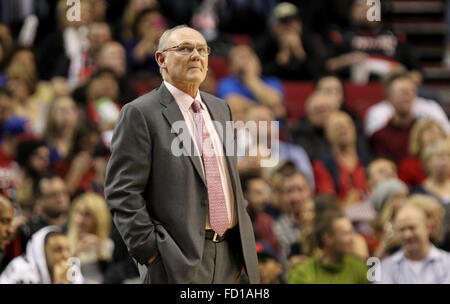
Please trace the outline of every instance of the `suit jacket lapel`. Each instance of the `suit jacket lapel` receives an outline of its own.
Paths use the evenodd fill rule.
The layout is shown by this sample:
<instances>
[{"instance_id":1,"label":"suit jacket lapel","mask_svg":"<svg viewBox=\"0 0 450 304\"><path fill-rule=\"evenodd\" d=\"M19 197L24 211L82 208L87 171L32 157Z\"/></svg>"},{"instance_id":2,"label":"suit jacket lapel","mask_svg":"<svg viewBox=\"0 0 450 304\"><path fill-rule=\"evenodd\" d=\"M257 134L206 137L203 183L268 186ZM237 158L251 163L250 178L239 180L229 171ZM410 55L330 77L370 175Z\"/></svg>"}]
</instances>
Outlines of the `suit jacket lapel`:
<instances>
[{"instance_id":1,"label":"suit jacket lapel","mask_svg":"<svg viewBox=\"0 0 450 304\"><path fill-rule=\"evenodd\" d=\"M164 105L166 109L163 109L162 113L170 125L172 127L175 122L180 121L184 121L184 118L178 106L173 97L166 87L162 84L159 89L160 95L160 103ZM183 148L187 154L195 169L199 175L206 187L206 181L202 169L202 165L198 155L196 156L183 145ZM194 147L194 142L190 136L190 147ZM176 133L177 136L180 136L176 129L172 129L172 132Z\"/></svg>"}]
</instances>

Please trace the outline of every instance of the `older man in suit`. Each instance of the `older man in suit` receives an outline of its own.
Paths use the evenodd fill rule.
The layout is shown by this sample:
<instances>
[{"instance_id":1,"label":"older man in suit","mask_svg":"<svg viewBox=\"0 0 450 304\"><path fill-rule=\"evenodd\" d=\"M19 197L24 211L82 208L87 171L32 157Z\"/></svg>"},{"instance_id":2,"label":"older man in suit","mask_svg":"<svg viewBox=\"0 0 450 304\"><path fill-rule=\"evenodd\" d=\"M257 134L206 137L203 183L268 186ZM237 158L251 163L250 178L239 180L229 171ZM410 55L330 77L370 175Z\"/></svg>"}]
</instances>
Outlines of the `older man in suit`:
<instances>
[{"instance_id":1,"label":"older man in suit","mask_svg":"<svg viewBox=\"0 0 450 304\"><path fill-rule=\"evenodd\" d=\"M232 120L230 109L226 102L211 95L199 91L199 87L205 78L208 65L209 48L203 36L197 31L185 26L178 26L166 31L161 37L155 57L164 81L160 87L126 105L122 110L114 132L111 146L112 154L108 165L105 184L105 195L115 223L138 266L142 282L147 283L238 283L246 272L249 283L259 283L259 278L255 242L251 222L246 209L237 169L235 154L229 155L230 149L225 149L224 140L231 134L221 134L222 129L231 132L227 122ZM181 121L183 128L176 128Z\"/></svg>"}]
</instances>

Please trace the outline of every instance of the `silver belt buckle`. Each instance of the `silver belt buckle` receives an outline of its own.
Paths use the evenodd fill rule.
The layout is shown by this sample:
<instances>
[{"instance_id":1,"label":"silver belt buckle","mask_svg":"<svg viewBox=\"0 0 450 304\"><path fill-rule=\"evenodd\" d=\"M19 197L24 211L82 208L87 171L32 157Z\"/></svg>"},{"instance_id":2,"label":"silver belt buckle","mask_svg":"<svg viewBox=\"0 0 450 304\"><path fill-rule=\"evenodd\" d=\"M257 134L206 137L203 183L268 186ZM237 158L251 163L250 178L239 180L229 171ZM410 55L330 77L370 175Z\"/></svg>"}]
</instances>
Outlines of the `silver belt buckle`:
<instances>
[{"instance_id":1,"label":"silver belt buckle","mask_svg":"<svg viewBox=\"0 0 450 304\"><path fill-rule=\"evenodd\" d=\"M218 238L218 234L215 232L213 237L212 242L216 243L220 241L216 238Z\"/></svg>"}]
</instances>

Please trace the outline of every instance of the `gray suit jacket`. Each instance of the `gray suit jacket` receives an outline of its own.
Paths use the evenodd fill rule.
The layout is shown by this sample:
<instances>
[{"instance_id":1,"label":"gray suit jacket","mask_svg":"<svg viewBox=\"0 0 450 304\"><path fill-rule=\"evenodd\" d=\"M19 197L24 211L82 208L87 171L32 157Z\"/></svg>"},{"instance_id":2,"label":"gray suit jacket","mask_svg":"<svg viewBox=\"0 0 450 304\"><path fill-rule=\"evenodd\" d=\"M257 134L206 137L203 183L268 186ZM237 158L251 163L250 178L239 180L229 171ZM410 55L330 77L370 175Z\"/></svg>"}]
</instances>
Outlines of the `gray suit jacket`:
<instances>
[{"instance_id":1,"label":"gray suit jacket","mask_svg":"<svg viewBox=\"0 0 450 304\"><path fill-rule=\"evenodd\" d=\"M105 186L105 196L115 224L126 244L130 254L138 263L141 279L147 276L147 262L158 250L160 262L167 278L168 283L190 283L201 261L205 239L205 224L208 212L208 198L206 185L202 170L202 165L198 156L174 156L171 152L171 147L179 134L172 133L171 126L178 121L184 121L181 110L163 83L160 87L124 106L115 128L111 146L112 154L107 167ZM246 271L251 283L259 283L259 275L254 235L250 218L246 210L237 167L236 155L226 157L235 198L241 247L236 250L242 250ZM206 105L213 120L219 121L224 128L226 121L231 121L231 112L227 103L209 94L201 92L202 100Z\"/></svg>"}]
</instances>

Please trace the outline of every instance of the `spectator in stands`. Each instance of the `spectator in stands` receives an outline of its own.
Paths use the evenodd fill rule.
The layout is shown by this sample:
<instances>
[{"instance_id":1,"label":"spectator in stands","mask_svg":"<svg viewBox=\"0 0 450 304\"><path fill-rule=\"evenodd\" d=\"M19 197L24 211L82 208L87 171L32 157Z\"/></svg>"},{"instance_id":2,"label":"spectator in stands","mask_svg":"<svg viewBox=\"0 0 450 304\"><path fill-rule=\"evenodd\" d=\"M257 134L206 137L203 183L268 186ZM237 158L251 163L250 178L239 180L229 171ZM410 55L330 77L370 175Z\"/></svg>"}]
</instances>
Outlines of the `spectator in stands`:
<instances>
[{"instance_id":1,"label":"spectator in stands","mask_svg":"<svg viewBox=\"0 0 450 304\"><path fill-rule=\"evenodd\" d=\"M327 194L321 194L313 196L315 206L314 211L314 222L316 223L321 222L322 216L326 216L330 213L343 213L348 220L353 221L347 216L348 210L343 209L339 204L336 196ZM356 231L353 235L352 248L352 254L358 257L365 259L369 257L369 250L367 240L366 242L367 234L366 236L367 231ZM313 232L312 238L313 240L313 247L311 252L314 254L319 249ZM356 228L358 223L352 222L354 229ZM364 210L359 212L365 212Z\"/></svg>"},{"instance_id":2,"label":"spectator in stands","mask_svg":"<svg viewBox=\"0 0 450 304\"><path fill-rule=\"evenodd\" d=\"M371 161L367 166L367 175L368 185L371 192L380 182L381 182L389 178L398 178L397 171L397 167L395 163L388 159L384 158L378 158Z\"/></svg>"},{"instance_id":3,"label":"spectator in stands","mask_svg":"<svg viewBox=\"0 0 450 304\"><path fill-rule=\"evenodd\" d=\"M296 171L298 171L293 163L289 161L285 162L280 162L277 167L274 167L272 171L267 178L268 181L271 188L271 195L270 204L267 205L264 211L274 218L276 221L285 212L285 208L282 205L281 197L282 191L282 184L284 181L284 177L292 175Z\"/></svg>"},{"instance_id":4,"label":"spectator in stands","mask_svg":"<svg viewBox=\"0 0 450 304\"><path fill-rule=\"evenodd\" d=\"M120 43L113 41L104 44L99 51L95 61L96 72L105 69L109 69L113 71L118 79L120 90L120 94L117 100L123 105L134 99L136 95L133 90L132 85L130 81L128 72L127 68L126 53L124 47Z\"/></svg>"},{"instance_id":5,"label":"spectator in stands","mask_svg":"<svg viewBox=\"0 0 450 304\"><path fill-rule=\"evenodd\" d=\"M39 137L32 136L21 140L18 144L16 158L21 170L21 178L17 194L16 201L24 214L28 219L32 215L34 208L33 185L38 182L40 176L48 172L50 163L50 150L45 140Z\"/></svg>"},{"instance_id":6,"label":"spectator in stands","mask_svg":"<svg viewBox=\"0 0 450 304\"><path fill-rule=\"evenodd\" d=\"M412 80L405 74L393 75L388 81L387 88L388 101L383 102L387 107L378 104L372 107L369 111L366 122L366 132L370 130L375 130L374 125L374 120L384 121L385 115L390 116L382 109L393 109L393 114L384 125L371 135L370 139L372 150L375 156L380 156L392 158L398 164L409 155L408 146L410 136L412 128L417 118L422 117L428 117L439 122L444 130L449 130L449 122L442 109L437 104L432 101L424 101L427 106L425 107L416 99L416 87ZM418 110L422 112L419 115ZM423 107L419 107L420 103Z\"/></svg>"},{"instance_id":7,"label":"spectator in stands","mask_svg":"<svg viewBox=\"0 0 450 304\"><path fill-rule=\"evenodd\" d=\"M442 139L432 142L425 147L421 156L427 173L427 177L421 185L412 190L412 192L417 193L429 194L437 198L444 206L450 206L450 141L448 138Z\"/></svg>"},{"instance_id":8,"label":"spectator in stands","mask_svg":"<svg viewBox=\"0 0 450 304\"><path fill-rule=\"evenodd\" d=\"M248 203L248 211L252 222L255 235L255 240L263 242L270 246L275 253L275 255L278 251L278 241L273 230L274 220L271 216L264 212L264 208L269 204L271 190L266 180L256 175L245 175L241 177L242 188L244 196Z\"/></svg>"},{"instance_id":9,"label":"spectator in stands","mask_svg":"<svg viewBox=\"0 0 450 304\"><path fill-rule=\"evenodd\" d=\"M167 27L166 21L163 15L156 8L149 8L143 10L137 15L133 25L133 39L125 44L128 66L132 71L145 70L155 74L159 74L159 67L154 59L154 54L157 50L159 38L166 29Z\"/></svg>"},{"instance_id":10,"label":"spectator in stands","mask_svg":"<svg viewBox=\"0 0 450 304\"><path fill-rule=\"evenodd\" d=\"M275 117L268 107L263 105L254 105L247 110L246 117L246 121L256 123L257 131L244 134L242 139L238 139L238 146L242 146L238 148L248 152L256 145L267 143L267 147L270 151L270 158L277 160L277 162L284 161L292 161L298 170L302 172L307 176L309 185L314 189L315 188L314 179L311 163L308 156L303 148L281 140L278 138L279 132L276 127L271 124L275 122ZM244 164L250 158L242 157L238 163L238 168L242 171L246 165ZM262 124L267 123L267 128ZM243 146L250 143L248 147ZM261 167L261 164L256 164L260 167Z\"/></svg>"},{"instance_id":11,"label":"spectator in stands","mask_svg":"<svg viewBox=\"0 0 450 304\"><path fill-rule=\"evenodd\" d=\"M50 98L49 86L42 83L37 77L34 55L30 49L22 48L18 48L14 53L6 69L6 74L8 82L8 86L16 102L13 109L15 115L25 117L29 119L33 131L37 133L42 134L46 117L47 105Z\"/></svg>"},{"instance_id":12,"label":"spectator in stands","mask_svg":"<svg viewBox=\"0 0 450 304\"><path fill-rule=\"evenodd\" d=\"M281 81L275 77L261 76L261 63L257 56L251 47L247 45L239 45L232 48L229 55L230 68L232 75L222 79L217 83L217 96L226 100L238 99L240 103L248 107L257 103L265 105L272 110L277 118L281 118L285 116L285 111L283 103L284 90Z\"/></svg>"},{"instance_id":13,"label":"spectator in stands","mask_svg":"<svg viewBox=\"0 0 450 304\"><path fill-rule=\"evenodd\" d=\"M287 2L282 2L277 5L272 12L270 23L270 34L265 34L256 42L255 47L257 53L262 63L262 71L264 75L273 75L285 80L310 80L315 78L322 70L321 62L319 60L323 47L321 43L313 43L319 39L310 33L308 28L303 25L299 12L296 6Z\"/></svg>"},{"instance_id":14,"label":"spectator in stands","mask_svg":"<svg viewBox=\"0 0 450 304\"><path fill-rule=\"evenodd\" d=\"M89 52L91 57L94 58L101 49L105 43L110 42L113 36L112 32L111 27L107 22L98 21L92 22L89 26L88 38L89 40Z\"/></svg>"},{"instance_id":15,"label":"spectator in stands","mask_svg":"<svg viewBox=\"0 0 450 304\"><path fill-rule=\"evenodd\" d=\"M87 0L91 2L92 6L91 5L92 11L92 20L95 22L101 22L105 21L106 17L107 7L108 9L108 4L106 0Z\"/></svg>"},{"instance_id":16,"label":"spectator in stands","mask_svg":"<svg viewBox=\"0 0 450 304\"><path fill-rule=\"evenodd\" d=\"M258 242L256 244L257 247L258 265L260 276L260 284L280 284L284 283L282 275L283 271L283 267L276 256L270 249L271 248L267 248L262 244Z\"/></svg>"},{"instance_id":17,"label":"spectator in stands","mask_svg":"<svg viewBox=\"0 0 450 304\"><path fill-rule=\"evenodd\" d=\"M425 147L421 156L425 169L427 173L427 177L422 184L412 189L410 193L416 193L429 195L436 198L444 207L446 211L444 223L445 223L444 232L446 235L450 230L450 153L450 141L448 138L438 140L431 143L426 147Z\"/></svg>"},{"instance_id":18,"label":"spectator in stands","mask_svg":"<svg viewBox=\"0 0 450 304\"><path fill-rule=\"evenodd\" d=\"M445 210L438 200L431 196L427 195L418 194L414 194L409 197L406 203L408 205L413 205L422 209L425 213L427 220L427 226L429 230L430 239L433 245L444 250L448 251L448 239L449 235L444 235L444 222Z\"/></svg>"},{"instance_id":19,"label":"spectator in stands","mask_svg":"<svg viewBox=\"0 0 450 304\"><path fill-rule=\"evenodd\" d=\"M30 132L28 120L20 117L12 117L5 122L3 133L3 141L0 147L0 176L3 176L0 180L0 193L15 202L16 196L20 181L20 172L19 167L16 161L17 146L19 142L19 137Z\"/></svg>"},{"instance_id":20,"label":"spectator in stands","mask_svg":"<svg viewBox=\"0 0 450 304\"><path fill-rule=\"evenodd\" d=\"M324 128L330 114L339 109L339 105L336 99L330 95L322 92L314 91L308 98L305 104L306 116L299 121L292 131L292 139L294 143L304 148L311 160L319 159L328 153L329 147L325 134Z\"/></svg>"},{"instance_id":21,"label":"spectator in stands","mask_svg":"<svg viewBox=\"0 0 450 304\"><path fill-rule=\"evenodd\" d=\"M10 91L5 87L0 86L0 145L3 138L3 134L4 126L7 120L11 117L13 113L13 109L15 101L12 97L12 95Z\"/></svg>"},{"instance_id":22,"label":"spectator in stands","mask_svg":"<svg viewBox=\"0 0 450 304\"><path fill-rule=\"evenodd\" d=\"M80 258L81 268L84 277L85 283L99 283L103 282L103 274L112 258L114 247L114 243L109 237L111 229L111 217L105 201L100 195L87 192L77 197L74 201L71 210L71 214L69 223L68 234L71 252L74 256Z\"/></svg>"},{"instance_id":23,"label":"spectator in stands","mask_svg":"<svg viewBox=\"0 0 450 304\"><path fill-rule=\"evenodd\" d=\"M352 120L349 115L344 112L337 111L329 115L328 120L325 125L325 132L331 149L329 154L325 156L320 160L315 161L313 164L317 193L326 193L337 194L340 204L345 207L361 202L368 192L368 187L364 167L368 162L368 157L357 150L356 143L356 130Z\"/></svg>"},{"instance_id":24,"label":"spectator in stands","mask_svg":"<svg viewBox=\"0 0 450 304\"><path fill-rule=\"evenodd\" d=\"M233 45L233 36L220 30L219 27L221 20L219 20L218 11L219 7L218 2L214 1L204 0L196 7L194 12L190 21L191 26L198 31L204 36L207 43L211 48L211 56L227 57L229 51Z\"/></svg>"},{"instance_id":25,"label":"spectator in stands","mask_svg":"<svg viewBox=\"0 0 450 304\"><path fill-rule=\"evenodd\" d=\"M50 103L47 118L45 133L45 137L51 149L51 163L53 164L60 160L66 158L71 150L74 143L75 134L80 122L79 113L76 105L73 99L69 96L62 96L56 98Z\"/></svg>"},{"instance_id":26,"label":"spectator in stands","mask_svg":"<svg viewBox=\"0 0 450 304\"><path fill-rule=\"evenodd\" d=\"M120 36L122 41L126 43L132 40L134 36L133 35L133 25L135 22L137 15L141 12L146 9L157 8L158 6L158 0L129 0L127 4L122 15L122 19L119 25L116 26L120 29Z\"/></svg>"},{"instance_id":27,"label":"spectator in stands","mask_svg":"<svg viewBox=\"0 0 450 304\"><path fill-rule=\"evenodd\" d=\"M279 257L284 269L287 269L288 264L288 260L287 260L291 253L291 248L293 244L297 243L300 235L301 234L299 218L297 217L298 213L293 211L299 210L297 206L300 206L311 199L312 190L311 189L304 174L297 170L294 170L287 173L280 182L279 205L281 214L276 220L274 228L279 244Z\"/></svg>"},{"instance_id":28,"label":"spectator in stands","mask_svg":"<svg viewBox=\"0 0 450 304\"><path fill-rule=\"evenodd\" d=\"M314 253L315 249L315 245L313 231L314 233L315 209L315 201L311 199L299 204L295 204L292 208L293 215L297 219L300 230L300 234L298 237L297 242L291 245L290 252L288 260L289 269L303 262Z\"/></svg>"},{"instance_id":29,"label":"spectator in stands","mask_svg":"<svg viewBox=\"0 0 450 304\"><path fill-rule=\"evenodd\" d=\"M388 178L378 183L374 188L371 194L370 201L377 214L377 215L373 222L374 234L376 240L376 244L373 249L374 256L381 258L394 252L399 249L399 241L395 234L394 235L393 223L395 216L400 207L405 203L408 193L408 188L402 181L396 178Z\"/></svg>"},{"instance_id":30,"label":"spectator in stands","mask_svg":"<svg viewBox=\"0 0 450 304\"><path fill-rule=\"evenodd\" d=\"M44 227L52 225L58 226L65 230L67 225L68 215L70 204L70 199L65 182L61 177L52 174L48 174L42 177L34 184L35 209L33 215L26 224L19 227L23 244L26 244L33 234Z\"/></svg>"},{"instance_id":31,"label":"spectator in stands","mask_svg":"<svg viewBox=\"0 0 450 304\"><path fill-rule=\"evenodd\" d=\"M321 76L317 78L315 85L316 91L325 93L330 95L337 99L340 110L345 112L350 115L355 125L357 133L357 144L358 150L370 156L370 149L367 137L365 136L364 129L364 125L362 121L360 116L352 110L347 107L344 92L344 86L342 80L334 74L328 73Z\"/></svg>"},{"instance_id":32,"label":"spectator in stands","mask_svg":"<svg viewBox=\"0 0 450 304\"><path fill-rule=\"evenodd\" d=\"M60 231L59 227L53 226L48 226L38 231L28 243L26 253L24 256L17 257L10 262L0 277L0 284L59 284L82 283L83 281L80 271L76 264L69 264L70 253L68 237Z\"/></svg>"},{"instance_id":33,"label":"spectator in stands","mask_svg":"<svg viewBox=\"0 0 450 304\"><path fill-rule=\"evenodd\" d=\"M368 283L367 276L367 268L363 260L352 255L353 229L351 222L341 214L333 212L322 216L316 225L315 230L315 238L319 248L320 252L294 268L289 272L289 276L287 282L290 284L317 284L321 283L330 284L361 284Z\"/></svg>"},{"instance_id":34,"label":"spectator in stands","mask_svg":"<svg viewBox=\"0 0 450 304\"><path fill-rule=\"evenodd\" d=\"M103 69L97 71L91 78L88 83L86 89L87 99L86 106L86 110L88 117L96 126L100 132L108 131L113 129L118 118L121 106L119 101L120 95L120 88L119 81L112 70L107 69Z\"/></svg>"},{"instance_id":35,"label":"spectator in stands","mask_svg":"<svg viewBox=\"0 0 450 304\"><path fill-rule=\"evenodd\" d=\"M445 133L441 126L434 120L426 118L423 118L416 121L411 132L409 143L409 152L411 156L404 159L399 166L399 176L408 186L413 188L421 184L426 178L426 173L421 160L420 156L426 146L432 142L446 137Z\"/></svg>"},{"instance_id":36,"label":"spectator in stands","mask_svg":"<svg viewBox=\"0 0 450 304\"><path fill-rule=\"evenodd\" d=\"M96 177L95 162L94 163L96 150L100 146L102 146L101 135L97 127L88 121L85 121L80 127L75 134L74 143L68 157L58 162L54 167L54 171L64 178L66 182L67 188L71 196L74 196L78 193L88 191L92 191L91 184Z\"/></svg>"},{"instance_id":37,"label":"spectator in stands","mask_svg":"<svg viewBox=\"0 0 450 304\"><path fill-rule=\"evenodd\" d=\"M78 104L85 104L89 99L88 87L94 78L98 78L106 70L110 71L114 75L115 81L118 85L118 87L113 89L109 88L109 90L105 88L103 95L108 96L111 94L116 95L114 101L116 101L123 105L135 98L135 94L133 90L130 78L127 72L127 64L125 54L125 50L121 44L114 41L106 42L98 52L94 62L95 70L85 85L79 87L74 91L73 96ZM105 93L112 89L112 92L105 94ZM102 80L101 83L105 82L110 83Z\"/></svg>"},{"instance_id":38,"label":"spectator in stands","mask_svg":"<svg viewBox=\"0 0 450 304\"><path fill-rule=\"evenodd\" d=\"M420 283L435 284L450 283L450 254L442 250L436 248L430 241L430 235L425 212L418 207L411 205L407 205L399 210L395 218L395 231L399 235L403 249L381 261L381 281L378 283L391 284L403 284Z\"/></svg>"},{"instance_id":39,"label":"spectator in stands","mask_svg":"<svg viewBox=\"0 0 450 304\"><path fill-rule=\"evenodd\" d=\"M432 119L439 123L443 130L448 134L450 133L450 123L444 111L436 102L419 97L418 98L416 92L417 90L416 85L409 75L404 73L390 75L386 80L385 88L387 99L372 106L368 109L365 120L365 131L367 136L371 136L376 132L385 127L391 122L398 110L397 108L402 104L407 108L411 108L408 113L412 117L417 119L422 118L427 118ZM409 145L404 144L405 149Z\"/></svg>"},{"instance_id":40,"label":"spectator in stands","mask_svg":"<svg viewBox=\"0 0 450 304\"><path fill-rule=\"evenodd\" d=\"M108 23L100 21L96 21L89 24L88 29L87 38L89 42L89 46L83 53L82 69L79 74L78 81L77 85L83 85L89 78L95 70L94 60L97 56L103 45L112 40L112 35L111 28ZM93 1L93 5L97 4ZM51 80L54 81L55 77Z\"/></svg>"},{"instance_id":41,"label":"spectator in stands","mask_svg":"<svg viewBox=\"0 0 450 304\"><path fill-rule=\"evenodd\" d=\"M14 209L12 203L4 196L0 195L0 274L1 274L9 261L5 255L5 249L9 242L10 243L13 237L14 233L13 221L14 217Z\"/></svg>"},{"instance_id":42,"label":"spectator in stands","mask_svg":"<svg viewBox=\"0 0 450 304\"><path fill-rule=\"evenodd\" d=\"M363 0L355 0L351 9L350 17L352 26L348 29L342 30L331 30L329 36L330 44L328 48L329 52L326 64L327 69L334 72L339 72L339 75L348 79L350 76L353 81L361 83L366 83L373 76L380 78L389 73L398 70L403 66L410 70L420 70L416 55L406 39L406 35L402 33L396 33L383 22L376 22L368 18L368 10L372 8Z\"/></svg>"},{"instance_id":43,"label":"spectator in stands","mask_svg":"<svg viewBox=\"0 0 450 304\"><path fill-rule=\"evenodd\" d=\"M56 16L58 24L57 28L45 37L42 42L37 45L36 59L39 78L43 80L50 80L55 77L66 77L71 88L73 88L78 85L84 64L84 59L83 54L88 48L89 43L88 38L88 25L92 22L93 18L92 1L80 1L80 20L68 20L67 13L70 7L65 0L58 0L56 7Z\"/></svg>"}]
</instances>

